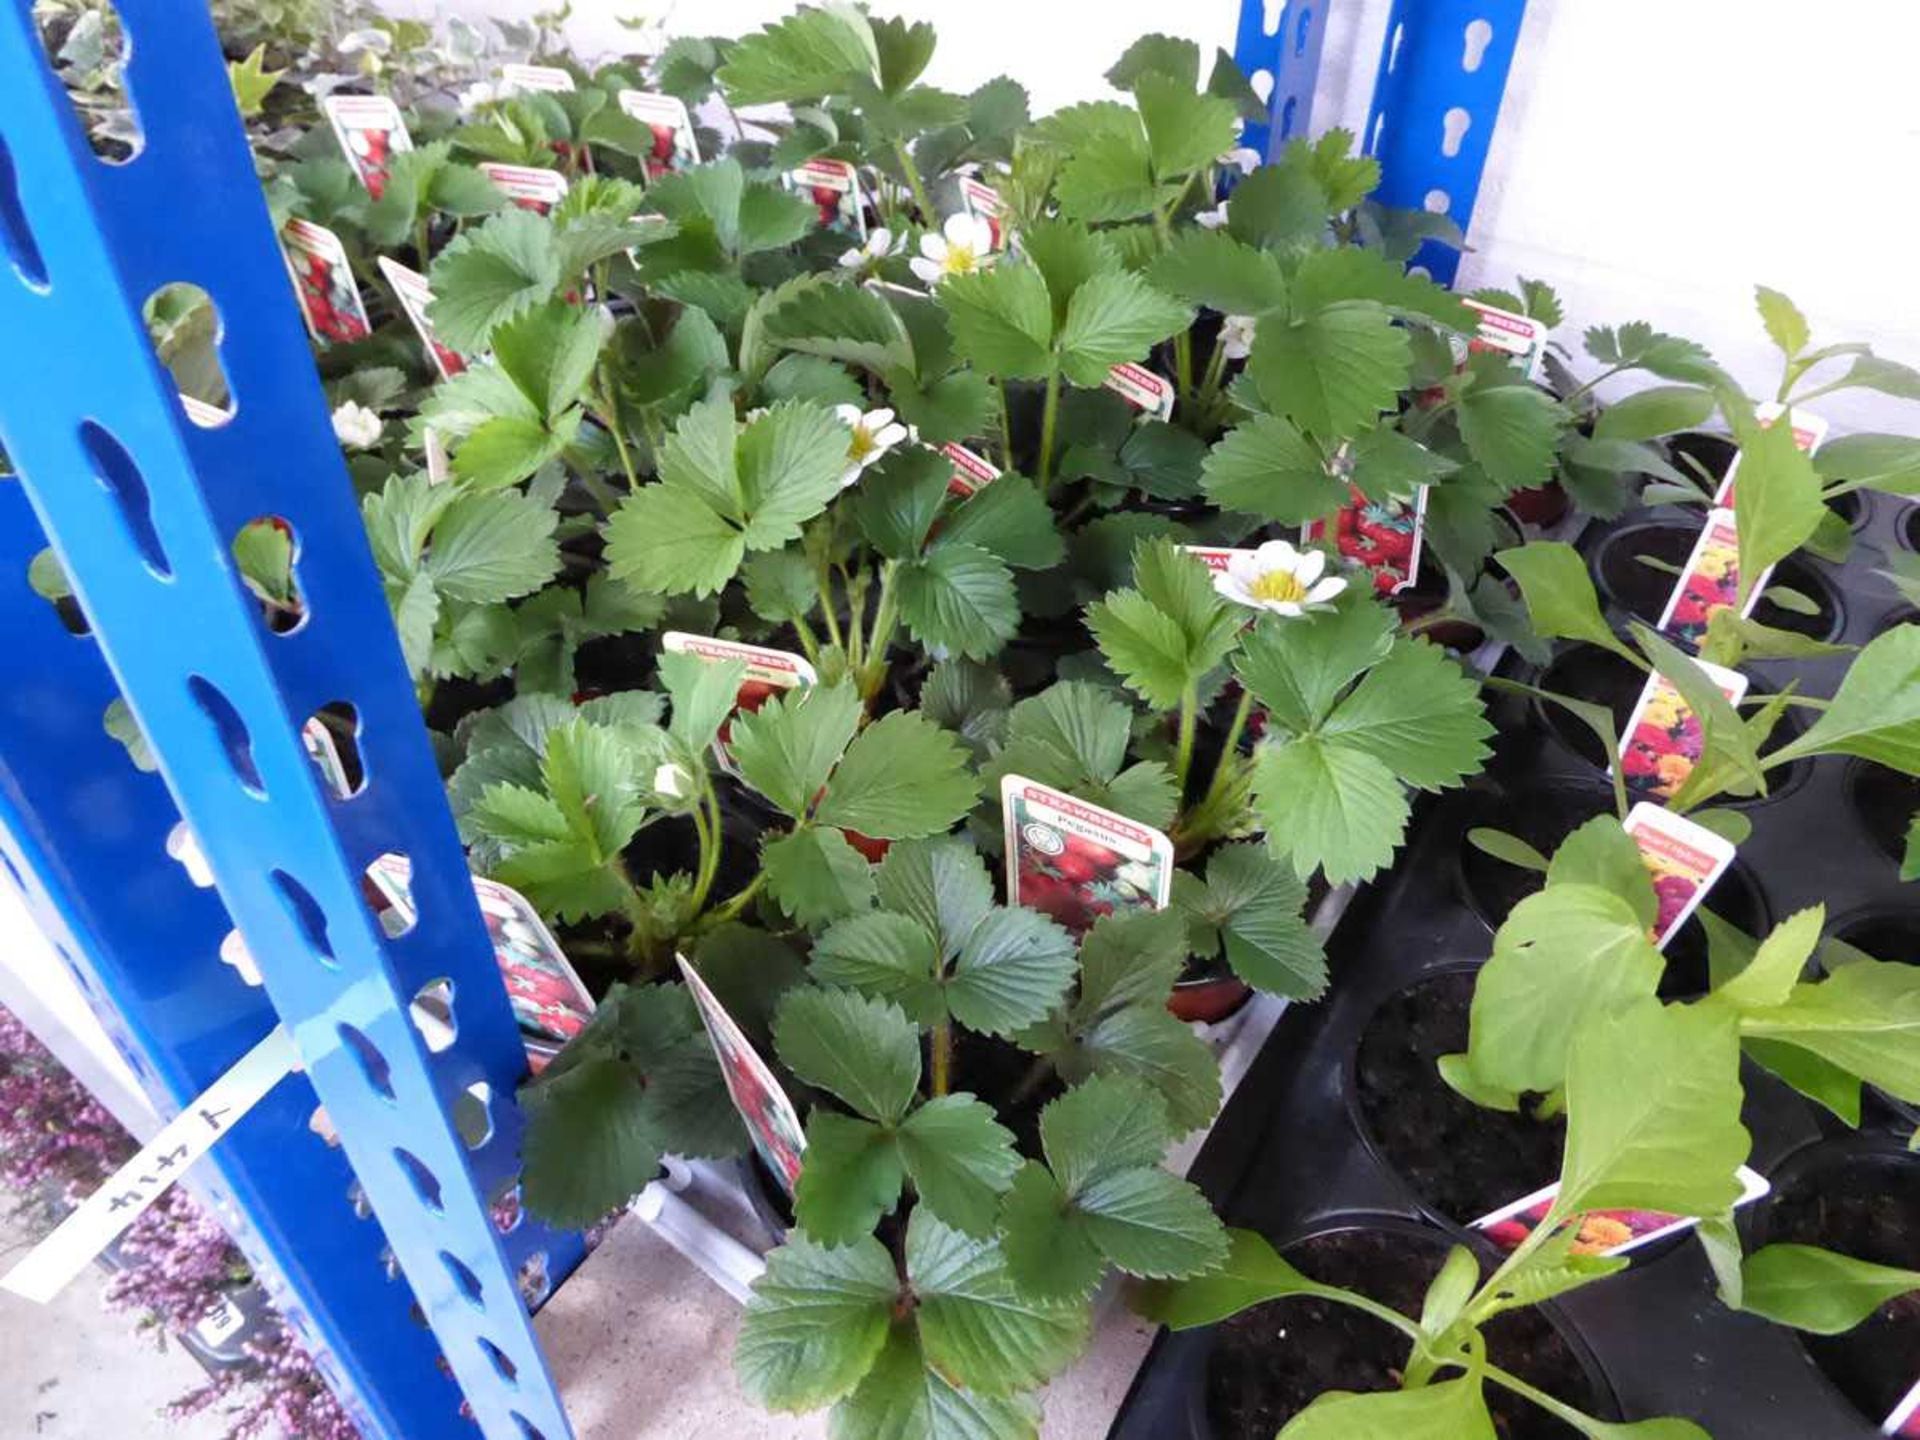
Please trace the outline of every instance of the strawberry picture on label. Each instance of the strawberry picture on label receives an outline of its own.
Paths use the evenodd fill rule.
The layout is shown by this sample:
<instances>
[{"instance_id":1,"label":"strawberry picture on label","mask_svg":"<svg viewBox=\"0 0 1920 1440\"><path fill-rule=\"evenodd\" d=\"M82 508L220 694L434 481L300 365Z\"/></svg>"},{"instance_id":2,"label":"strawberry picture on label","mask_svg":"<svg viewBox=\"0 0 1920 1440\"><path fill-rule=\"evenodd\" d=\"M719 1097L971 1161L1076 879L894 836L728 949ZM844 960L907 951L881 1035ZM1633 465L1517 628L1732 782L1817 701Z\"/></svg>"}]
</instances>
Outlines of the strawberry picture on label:
<instances>
[{"instance_id":1,"label":"strawberry picture on label","mask_svg":"<svg viewBox=\"0 0 1920 1440\"><path fill-rule=\"evenodd\" d=\"M857 170L850 162L816 157L788 173L784 179L788 187L809 200L815 207L819 226L864 240L866 233L863 196Z\"/></svg>"},{"instance_id":2,"label":"strawberry picture on label","mask_svg":"<svg viewBox=\"0 0 1920 1440\"><path fill-rule=\"evenodd\" d=\"M1370 501L1357 487L1350 487L1350 500L1334 516L1333 537L1337 553L1348 563L1363 567L1371 574L1376 593L1389 596L1413 585L1418 579L1424 537L1426 489L1421 487L1412 502L1395 499ZM1316 543L1327 535L1326 521L1315 521L1303 528L1302 539Z\"/></svg>"},{"instance_id":3,"label":"strawberry picture on label","mask_svg":"<svg viewBox=\"0 0 1920 1440\"><path fill-rule=\"evenodd\" d=\"M338 237L331 230L301 219L289 219L282 233L283 248L303 315L311 335L321 346L350 343L367 337L372 327L352 275L349 259Z\"/></svg>"},{"instance_id":4,"label":"strawberry picture on label","mask_svg":"<svg viewBox=\"0 0 1920 1440\"><path fill-rule=\"evenodd\" d=\"M1011 774L1001 781L1010 901L1040 911L1079 934L1103 916L1132 910L1164 908L1170 898L1173 867L1172 842L1163 833L1023 777Z\"/></svg>"},{"instance_id":5,"label":"strawberry picture on label","mask_svg":"<svg viewBox=\"0 0 1920 1440\"><path fill-rule=\"evenodd\" d=\"M429 355L443 379L462 373L467 368L468 360L438 338L429 316L433 296L426 277L384 256L378 262L382 274L393 289L405 313L428 350Z\"/></svg>"},{"instance_id":6,"label":"strawberry picture on label","mask_svg":"<svg viewBox=\"0 0 1920 1440\"><path fill-rule=\"evenodd\" d=\"M322 108L345 155L371 196L377 201L385 192L394 156L413 149L409 133L396 103L384 96L334 95L327 97Z\"/></svg>"},{"instance_id":7,"label":"strawberry picture on label","mask_svg":"<svg viewBox=\"0 0 1920 1440\"><path fill-rule=\"evenodd\" d=\"M701 163L694 126L684 102L674 96L634 90L622 90L617 101L625 114L649 128L653 141L651 150L642 159L648 181Z\"/></svg>"}]
</instances>

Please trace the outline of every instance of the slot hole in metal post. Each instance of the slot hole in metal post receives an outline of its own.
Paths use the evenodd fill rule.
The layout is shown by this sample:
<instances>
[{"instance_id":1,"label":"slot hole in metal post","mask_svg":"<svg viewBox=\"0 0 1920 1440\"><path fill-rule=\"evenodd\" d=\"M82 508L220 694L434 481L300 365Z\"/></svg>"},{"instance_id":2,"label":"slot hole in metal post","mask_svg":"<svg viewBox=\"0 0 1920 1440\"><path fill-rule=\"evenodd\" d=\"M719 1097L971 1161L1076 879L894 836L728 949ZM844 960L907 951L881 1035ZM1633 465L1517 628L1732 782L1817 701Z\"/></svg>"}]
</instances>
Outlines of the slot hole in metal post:
<instances>
[{"instance_id":1,"label":"slot hole in metal post","mask_svg":"<svg viewBox=\"0 0 1920 1440\"><path fill-rule=\"evenodd\" d=\"M17 177L10 151L4 139L0 137L0 247L23 283L36 290L44 291L49 287L45 264L19 198Z\"/></svg>"},{"instance_id":2,"label":"slot hole in metal post","mask_svg":"<svg viewBox=\"0 0 1920 1440\"><path fill-rule=\"evenodd\" d=\"M272 633L286 635L299 629L307 615L296 572L299 548L296 534L288 521L278 516L265 516L249 522L236 533L230 549L244 589L261 607L264 622Z\"/></svg>"},{"instance_id":3,"label":"slot hole in metal post","mask_svg":"<svg viewBox=\"0 0 1920 1440\"><path fill-rule=\"evenodd\" d=\"M391 1101L395 1099L389 1062L372 1040L356 1027L342 1022L337 1028L340 1038L355 1055L370 1086L384 1099Z\"/></svg>"},{"instance_id":4,"label":"slot hole in metal post","mask_svg":"<svg viewBox=\"0 0 1920 1440\"><path fill-rule=\"evenodd\" d=\"M108 164L125 164L140 154L145 138L125 80L133 49L126 25L111 0L91 4L29 7L38 24L39 36L51 68L67 94L94 155Z\"/></svg>"},{"instance_id":5,"label":"slot hole in metal post","mask_svg":"<svg viewBox=\"0 0 1920 1440\"><path fill-rule=\"evenodd\" d=\"M275 868L269 874L286 903L290 912L309 944L328 966L336 965L337 961L331 947L324 911L305 888L284 871Z\"/></svg>"},{"instance_id":6,"label":"slot hole in metal post","mask_svg":"<svg viewBox=\"0 0 1920 1440\"><path fill-rule=\"evenodd\" d=\"M81 424L78 437L96 478L117 504L130 538L150 572L164 581L172 578L171 566L153 522L150 493L134 460L116 438L91 419Z\"/></svg>"},{"instance_id":7,"label":"slot hole in metal post","mask_svg":"<svg viewBox=\"0 0 1920 1440\"><path fill-rule=\"evenodd\" d=\"M194 674L188 680L189 694L212 724L237 778L245 789L257 798L265 798L265 788L253 756L250 733L237 710L223 692L203 677Z\"/></svg>"},{"instance_id":8,"label":"slot hole in metal post","mask_svg":"<svg viewBox=\"0 0 1920 1440\"><path fill-rule=\"evenodd\" d=\"M201 285L174 281L155 290L143 305L143 316L156 356L174 381L186 417L199 428L218 428L233 418L232 388L220 352L224 323L210 295Z\"/></svg>"}]
</instances>

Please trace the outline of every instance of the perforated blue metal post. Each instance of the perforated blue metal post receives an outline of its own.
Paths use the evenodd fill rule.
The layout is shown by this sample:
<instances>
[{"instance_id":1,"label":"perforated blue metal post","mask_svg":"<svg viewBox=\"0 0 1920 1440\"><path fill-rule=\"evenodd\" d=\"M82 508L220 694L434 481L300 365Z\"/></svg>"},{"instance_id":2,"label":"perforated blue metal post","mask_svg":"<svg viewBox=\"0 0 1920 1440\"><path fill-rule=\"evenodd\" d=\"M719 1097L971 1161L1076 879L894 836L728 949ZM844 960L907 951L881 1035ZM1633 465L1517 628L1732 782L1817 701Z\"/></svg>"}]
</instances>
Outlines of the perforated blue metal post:
<instances>
[{"instance_id":1,"label":"perforated blue metal post","mask_svg":"<svg viewBox=\"0 0 1920 1440\"><path fill-rule=\"evenodd\" d=\"M1326 30L1336 0L1242 0L1234 53L1236 62L1257 88L1268 82L1269 121L1264 124L1248 124L1240 142L1269 159L1276 157L1291 139L1308 134Z\"/></svg>"},{"instance_id":2,"label":"perforated blue metal post","mask_svg":"<svg viewBox=\"0 0 1920 1440\"><path fill-rule=\"evenodd\" d=\"M127 88L144 140L125 164L96 158L43 51L28 0L0 0L0 442L21 480L0 480L0 632L8 637L8 678L0 693L0 870L23 890L158 1105L171 1115L272 1028L285 1022L306 1064L227 1136L197 1171L367 1433L416 1439L472 1433L461 1402L488 1437L557 1440L570 1433L515 1280L531 1270L555 1283L580 1258L581 1241L522 1222L500 1234L487 1203L514 1184L521 1122L511 1100L526 1064L309 355L207 13L180 0L122 0ZM176 281L200 286L214 302L235 412L216 428L191 424L146 335L142 303ZM261 517L276 517L293 537L305 619L289 633L271 631L231 562L232 537ZM301 747L300 725L325 706L354 713L363 784L336 797ZM364 867L389 851L412 859L418 924L390 939L363 898ZM26 583L25 564L49 541L77 592L92 637L76 636ZM100 724L116 688L129 702L166 778L140 774ZM183 814L213 868L219 892L198 889L164 847ZM431 1051L408 1006L424 990L451 1002L453 1038ZM236 923L265 983L252 989L218 949ZM307 1126L318 1098L340 1139L334 1150ZM453 1119L458 1106L479 1107L468 1145Z\"/></svg>"},{"instance_id":3,"label":"perforated blue metal post","mask_svg":"<svg viewBox=\"0 0 1920 1440\"><path fill-rule=\"evenodd\" d=\"M1377 197L1386 206L1447 214L1464 231L1469 229L1526 8L1526 0L1396 0L1391 8L1364 141L1367 152L1379 160L1383 174ZM1450 247L1428 241L1414 260L1442 283L1452 283L1460 255Z\"/></svg>"}]
</instances>

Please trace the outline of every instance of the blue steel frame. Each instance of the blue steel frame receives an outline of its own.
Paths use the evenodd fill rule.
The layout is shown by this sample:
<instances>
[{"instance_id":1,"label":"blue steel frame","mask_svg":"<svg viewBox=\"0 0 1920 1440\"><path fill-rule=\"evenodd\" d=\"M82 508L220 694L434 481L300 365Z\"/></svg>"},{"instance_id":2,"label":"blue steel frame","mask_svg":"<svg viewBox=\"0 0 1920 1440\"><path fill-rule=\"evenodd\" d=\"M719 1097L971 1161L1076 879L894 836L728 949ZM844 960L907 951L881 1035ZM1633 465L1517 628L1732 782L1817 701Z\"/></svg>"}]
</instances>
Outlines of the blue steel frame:
<instances>
[{"instance_id":1,"label":"blue steel frame","mask_svg":"<svg viewBox=\"0 0 1920 1440\"><path fill-rule=\"evenodd\" d=\"M481 1432L503 1440L570 1435L516 1280L550 1287L579 1261L582 1240L521 1221L497 1227L488 1207L513 1187L522 1125L512 1097L527 1067L313 366L207 12L180 0L121 0L128 91L145 139L126 164L96 158L44 53L28 0L0 0L0 444L25 483L0 479L0 630L8 639L6 684L0 687L0 873L20 887L163 1114L175 1113L279 1021L289 1027L304 1061L194 1172L367 1434L416 1440ZM217 428L192 424L145 334L143 302L174 281L198 285L214 300L235 413ZM231 563L232 537L260 517L278 517L293 534L306 619L290 633L271 632ZM338 701L355 707L363 788L336 799L300 745L301 722ZM390 939L363 898L363 867L386 851L412 858L418 924ZM92 637L77 637L26 583L25 564L49 540L77 593ZM139 773L101 724L115 690L128 699L166 778ZM164 847L183 814L216 874L218 891L198 889ZM455 1039L431 1051L408 1009L426 988L451 999ZM218 951L236 923L265 981L252 989ZM472 1148L452 1119L456 1104L485 1111ZM308 1128L317 1098L339 1135L337 1150Z\"/></svg>"},{"instance_id":2,"label":"blue steel frame","mask_svg":"<svg viewBox=\"0 0 1920 1440\"><path fill-rule=\"evenodd\" d=\"M1463 232L1469 228L1526 8L1526 0L1392 0L1362 148L1380 162L1382 179L1375 198L1390 208L1433 210L1450 216ZM1273 159L1291 138L1307 134L1332 0L1242 0L1234 59L1250 78L1263 73L1272 79L1269 124L1247 126L1242 143ZM1459 251L1428 241L1413 260L1444 284L1451 284L1458 268Z\"/></svg>"},{"instance_id":3,"label":"blue steel frame","mask_svg":"<svg viewBox=\"0 0 1920 1440\"><path fill-rule=\"evenodd\" d=\"M1382 177L1376 199L1391 208L1428 210L1450 216L1463 232L1469 230L1526 8L1526 0L1393 0L1364 138L1366 151L1380 161ZM1461 252L1429 240L1413 259L1443 285L1453 283Z\"/></svg>"},{"instance_id":4,"label":"blue steel frame","mask_svg":"<svg viewBox=\"0 0 1920 1440\"><path fill-rule=\"evenodd\" d=\"M1259 87L1262 74L1270 81L1268 122L1246 125L1240 143L1258 152L1265 160L1275 158L1292 139L1308 134L1328 17L1336 0L1243 0L1233 55L1240 69Z\"/></svg>"}]
</instances>

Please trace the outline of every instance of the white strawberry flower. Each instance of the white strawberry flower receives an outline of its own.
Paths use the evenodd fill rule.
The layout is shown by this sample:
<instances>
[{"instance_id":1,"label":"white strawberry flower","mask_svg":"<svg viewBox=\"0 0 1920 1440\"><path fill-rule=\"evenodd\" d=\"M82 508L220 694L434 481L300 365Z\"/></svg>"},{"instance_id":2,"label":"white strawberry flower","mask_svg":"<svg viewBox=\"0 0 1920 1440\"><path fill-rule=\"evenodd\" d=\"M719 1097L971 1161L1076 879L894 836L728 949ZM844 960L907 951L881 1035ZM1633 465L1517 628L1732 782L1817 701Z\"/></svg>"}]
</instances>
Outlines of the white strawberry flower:
<instances>
[{"instance_id":1,"label":"white strawberry flower","mask_svg":"<svg viewBox=\"0 0 1920 1440\"><path fill-rule=\"evenodd\" d=\"M842 404L835 408L836 415L852 431L847 457L847 468L842 477L842 489L850 487L859 480L864 469L876 462L893 446L908 436L908 428L895 422L893 409L882 408L864 412L855 404Z\"/></svg>"},{"instance_id":2,"label":"white strawberry flower","mask_svg":"<svg viewBox=\"0 0 1920 1440\"><path fill-rule=\"evenodd\" d=\"M477 81L463 89L458 98L458 107L461 114L466 115L471 114L482 106L502 97L494 84L486 81Z\"/></svg>"},{"instance_id":3,"label":"white strawberry flower","mask_svg":"<svg viewBox=\"0 0 1920 1440\"><path fill-rule=\"evenodd\" d=\"M1229 315L1224 318L1218 341L1224 349L1226 358L1230 360L1244 359L1248 356L1256 333L1256 317L1241 315Z\"/></svg>"},{"instance_id":4,"label":"white strawberry flower","mask_svg":"<svg viewBox=\"0 0 1920 1440\"><path fill-rule=\"evenodd\" d=\"M377 445L382 438L384 423L376 411L348 400L332 412L332 426L338 441L346 447L364 449Z\"/></svg>"},{"instance_id":5,"label":"white strawberry flower","mask_svg":"<svg viewBox=\"0 0 1920 1440\"><path fill-rule=\"evenodd\" d=\"M946 220L940 233L922 234L919 244L921 255L910 260L910 268L917 277L931 287L950 275L973 273L993 263L993 232L988 220L959 212Z\"/></svg>"},{"instance_id":6,"label":"white strawberry flower","mask_svg":"<svg viewBox=\"0 0 1920 1440\"><path fill-rule=\"evenodd\" d=\"M904 248L905 236L900 236L897 242L890 229L883 226L872 229L863 245L846 250L839 256L838 265L843 269L859 272L875 270L880 262Z\"/></svg>"},{"instance_id":7,"label":"white strawberry flower","mask_svg":"<svg viewBox=\"0 0 1920 1440\"><path fill-rule=\"evenodd\" d=\"M1197 224L1206 229L1218 229L1224 227L1228 220L1228 205L1224 201L1208 210L1197 213L1194 218Z\"/></svg>"},{"instance_id":8,"label":"white strawberry flower","mask_svg":"<svg viewBox=\"0 0 1920 1440\"><path fill-rule=\"evenodd\" d=\"M687 792L687 784L690 778L684 768L673 762L666 762L657 767L653 780L653 788L656 793L675 799L682 798Z\"/></svg>"},{"instance_id":9,"label":"white strawberry flower","mask_svg":"<svg viewBox=\"0 0 1920 1440\"><path fill-rule=\"evenodd\" d=\"M1289 617L1299 617L1313 609L1322 608L1348 587L1345 578L1323 577L1327 556L1317 549L1298 549L1286 540L1267 541L1250 554L1234 555L1226 569L1213 574L1215 591L1235 603Z\"/></svg>"},{"instance_id":10,"label":"white strawberry flower","mask_svg":"<svg viewBox=\"0 0 1920 1440\"><path fill-rule=\"evenodd\" d=\"M1231 150L1221 156L1218 163L1222 165L1236 167L1243 175L1251 173L1261 162L1259 151L1243 146Z\"/></svg>"}]
</instances>

